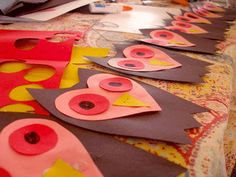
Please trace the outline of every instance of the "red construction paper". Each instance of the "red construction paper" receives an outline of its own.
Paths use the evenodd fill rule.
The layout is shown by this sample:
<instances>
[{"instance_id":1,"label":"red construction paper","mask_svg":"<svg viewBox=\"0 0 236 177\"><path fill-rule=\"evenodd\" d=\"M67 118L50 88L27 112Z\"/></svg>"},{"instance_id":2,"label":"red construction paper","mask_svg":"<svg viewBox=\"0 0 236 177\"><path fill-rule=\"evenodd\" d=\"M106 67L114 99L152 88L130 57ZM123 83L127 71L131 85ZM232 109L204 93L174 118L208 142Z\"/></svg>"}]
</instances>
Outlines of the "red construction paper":
<instances>
[{"instance_id":1,"label":"red construction paper","mask_svg":"<svg viewBox=\"0 0 236 177\"><path fill-rule=\"evenodd\" d=\"M5 30L0 30L0 58L8 59L31 60L38 60L65 61L69 61L70 59L71 54L74 41L74 39L81 33L77 32L73 32L53 31L37 31ZM24 39L31 39L38 40L38 42L34 48L30 49L20 49L15 46L17 41ZM55 36L55 35L62 34L68 34L68 33L72 35L66 40L61 42L50 42L49 40Z\"/></svg>"},{"instance_id":2,"label":"red construction paper","mask_svg":"<svg viewBox=\"0 0 236 177\"><path fill-rule=\"evenodd\" d=\"M87 151L83 145L80 141L74 134L64 127L56 122L51 120L45 119L41 117L35 115L29 114L27 119L20 119L12 122L1 128L0 141L1 150L0 153L0 166L9 171L13 177L42 177L45 172L54 164L56 160L61 159L70 165L79 168L80 172L84 174L87 177L101 177L103 176L97 167ZM32 125L40 125L40 128L38 127L42 138L41 141L46 141L46 143L52 143L53 138L49 137L54 133L57 137L57 141L56 146L45 152L37 155L32 156L28 155L17 153L12 149L8 142L14 132L23 129L26 127L32 127ZM21 147L22 151L30 151L32 147L28 147L30 149L22 149L25 147L22 143L23 147ZM39 151L40 147L34 147L35 152ZM0 121L5 118L2 115ZM50 134L48 134L48 129L50 129Z\"/></svg>"},{"instance_id":3,"label":"red construction paper","mask_svg":"<svg viewBox=\"0 0 236 177\"><path fill-rule=\"evenodd\" d=\"M119 141L112 136L87 130L67 123L58 119L59 118L36 115L22 113L0 113L0 144L1 148L0 155L0 166L11 173L15 177L42 177L53 165L58 160L62 160L66 163L79 171L86 177L115 177L163 177L173 177L187 171L186 169L169 161L125 143ZM58 142L55 148L43 154L35 156L26 156L16 153L9 147L8 140L8 136L15 130L28 125L37 123L48 126L54 129L58 136Z\"/></svg>"},{"instance_id":4,"label":"red construction paper","mask_svg":"<svg viewBox=\"0 0 236 177\"><path fill-rule=\"evenodd\" d=\"M3 177L13 177L8 173L10 172L8 172L4 169L1 167L0 168L0 176Z\"/></svg>"},{"instance_id":5,"label":"red construction paper","mask_svg":"<svg viewBox=\"0 0 236 177\"><path fill-rule=\"evenodd\" d=\"M72 98L69 103L70 108L80 114L85 115L96 115L104 112L107 111L110 105L110 102L104 96L96 94L91 94L87 93L89 94L84 94L78 95Z\"/></svg>"},{"instance_id":6,"label":"red construction paper","mask_svg":"<svg viewBox=\"0 0 236 177\"><path fill-rule=\"evenodd\" d=\"M22 71L8 73L0 72L0 83L1 87L0 88L1 98L0 107L6 106L7 105L19 103L23 103L29 105L33 107L35 111L35 113L48 115L48 112L44 109L38 104L32 100L25 101L21 101L10 98L10 94L13 89L19 86L34 84L39 85L44 88L58 88L59 86L61 77L63 73L64 67L66 66L66 62L52 62L31 60L27 62L31 67L21 70ZM26 77L28 73L37 68L48 68L54 70L55 74L45 80L41 80L34 82L28 81ZM0 65L4 65L4 64L13 62L16 63L24 63L22 62L11 61L7 62L5 59L2 63L0 59ZM48 63L48 65L47 66L38 64L36 63ZM39 79L40 77L40 72L39 74Z\"/></svg>"},{"instance_id":7,"label":"red construction paper","mask_svg":"<svg viewBox=\"0 0 236 177\"><path fill-rule=\"evenodd\" d=\"M58 140L57 135L53 129L47 126L40 124L31 124L17 129L10 134L9 139L9 143L12 149L18 153L25 155L37 155L42 154L52 149L56 146Z\"/></svg>"},{"instance_id":8,"label":"red construction paper","mask_svg":"<svg viewBox=\"0 0 236 177\"><path fill-rule=\"evenodd\" d=\"M129 49L125 49L124 51L124 55L126 55L126 53L130 53L130 56L134 58L150 58L154 56L155 54L153 51L147 48L140 48L142 47L138 48L131 49L131 51L126 51Z\"/></svg>"},{"instance_id":9,"label":"red construction paper","mask_svg":"<svg viewBox=\"0 0 236 177\"><path fill-rule=\"evenodd\" d=\"M121 77L115 77L111 78L105 79L101 81L100 80L99 86L104 89L108 91L115 92L125 92L130 91L133 87L132 82L128 79Z\"/></svg>"},{"instance_id":10,"label":"red construction paper","mask_svg":"<svg viewBox=\"0 0 236 177\"><path fill-rule=\"evenodd\" d=\"M142 62L137 60L131 59L120 60L118 59L119 60L114 62L120 67L128 70L141 70L145 68L145 66ZM112 66L113 66L112 61L111 59L109 64Z\"/></svg>"},{"instance_id":11,"label":"red construction paper","mask_svg":"<svg viewBox=\"0 0 236 177\"><path fill-rule=\"evenodd\" d=\"M162 111L157 101L155 101L152 97L141 85L134 81L129 79L134 87L130 91L126 92L114 92L105 90L102 88L100 88L100 82L106 79L118 78L116 75L108 74L98 74L92 76L88 78L87 83L88 88L77 89L66 92L60 95L55 99L54 104L57 110L58 111L76 120L97 121L115 119L121 118L125 116L132 115L140 113L149 112L155 112ZM95 115L84 115L70 108L69 102L78 95L82 95L83 94L98 94L104 97L109 100L110 104L109 108L105 111ZM128 93L128 94L144 103L149 106L132 107L128 106L123 106L125 105L119 106L113 105L124 93ZM105 108L108 108L105 106L104 104Z\"/></svg>"}]
</instances>

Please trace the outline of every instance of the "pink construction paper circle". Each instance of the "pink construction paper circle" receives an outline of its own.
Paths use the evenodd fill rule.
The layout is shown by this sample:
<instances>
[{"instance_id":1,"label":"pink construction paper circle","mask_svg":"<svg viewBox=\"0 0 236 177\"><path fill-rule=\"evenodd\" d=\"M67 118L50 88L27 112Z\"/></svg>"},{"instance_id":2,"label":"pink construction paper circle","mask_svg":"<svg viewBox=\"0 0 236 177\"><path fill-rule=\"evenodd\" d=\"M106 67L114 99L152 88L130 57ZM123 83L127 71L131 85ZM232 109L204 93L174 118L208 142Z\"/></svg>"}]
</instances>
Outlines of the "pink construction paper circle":
<instances>
[{"instance_id":1,"label":"pink construction paper circle","mask_svg":"<svg viewBox=\"0 0 236 177\"><path fill-rule=\"evenodd\" d=\"M188 32L184 29L179 27L174 26L170 26L170 27L165 28L173 31L177 31L185 33L186 33Z\"/></svg>"},{"instance_id":2,"label":"pink construction paper circle","mask_svg":"<svg viewBox=\"0 0 236 177\"><path fill-rule=\"evenodd\" d=\"M188 13L187 16L188 18L193 19L200 19L200 17L192 13Z\"/></svg>"},{"instance_id":3,"label":"pink construction paper circle","mask_svg":"<svg viewBox=\"0 0 236 177\"><path fill-rule=\"evenodd\" d=\"M183 16L179 16L175 18L177 19L176 20L189 22L191 20L188 18Z\"/></svg>"},{"instance_id":4,"label":"pink construction paper circle","mask_svg":"<svg viewBox=\"0 0 236 177\"><path fill-rule=\"evenodd\" d=\"M18 153L26 155L38 155L48 151L52 149L56 146L58 140L57 135L53 129L47 126L40 124L30 124L32 125L25 126L14 131L9 137L9 144L13 150L17 152Z\"/></svg>"},{"instance_id":5,"label":"pink construction paper circle","mask_svg":"<svg viewBox=\"0 0 236 177\"><path fill-rule=\"evenodd\" d=\"M133 87L132 82L128 79L120 77L112 77L114 78L110 78L102 80L99 84L99 86L105 90L113 92L121 92L130 91Z\"/></svg>"},{"instance_id":6,"label":"pink construction paper circle","mask_svg":"<svg viewBox=\"0 0 236 177\"><path fill-rule=\"evenodd\" d=\"M192 25L191 24L179 21L176 22L176 26L178 26L184 28L191 28Z\"/></svg>"},{"instance_id":7,"label":"pink construction paper circle","mask_svg":"<svg viewBox=\"0 0 236 177\"><path fill-rule=\"evenodd\" d=\"M130 52L131 57L136 58L151 58L155 55L154 51L151 50L147 48L133 48L135 49L131 49Z\"/></svg>"},{"instance_id":8,"label":"pink construction paper circle","mask_svg":"<svg viewBox=\"0 0 236 177\"><path fill-rule=\"evenodd\" d=\"M11 176L8 171L7 171L1 167L0 168L0 177L11 177Z\"/></svg>"},{"instance_id":9,"label":"pink construction paper circle","mask_svg":"<svg viewBox=\"0 0 236 177\"><path fill-rule=\"evenodd\" d=\"M136 60L128 59L127 60L123 60L118 62L117 65L123 68L127 68L133 70L137 70L144 69L145 67L145 65L141 62Z\"/></svg>"},{"instance_id":10,"label":"pink construction paper circle","mask_svg":"<svg viewBox=\"0 0 236 177\"><path fill-rule=\"evenodd\" d=\"M171 32L165 31L161 31L157 30L156 32L155 30L150 33L151 37L155 39L156 38L169 40L173 38L174 36Z\"/></svg>"},{"instance_id":11,"label":"pink construction paper circle","mask_svg":"<svg viewBox=\"0 0 236 177\"><path fill-rule=\"evenodd\" d=\"M109 100L103 96L102 95L94 94L83 94L73 97L69 102L69 104L70 108L80 114L85 115L96 115L104 112L109 109L110 104Z\"/></svg>"}]
</instances>

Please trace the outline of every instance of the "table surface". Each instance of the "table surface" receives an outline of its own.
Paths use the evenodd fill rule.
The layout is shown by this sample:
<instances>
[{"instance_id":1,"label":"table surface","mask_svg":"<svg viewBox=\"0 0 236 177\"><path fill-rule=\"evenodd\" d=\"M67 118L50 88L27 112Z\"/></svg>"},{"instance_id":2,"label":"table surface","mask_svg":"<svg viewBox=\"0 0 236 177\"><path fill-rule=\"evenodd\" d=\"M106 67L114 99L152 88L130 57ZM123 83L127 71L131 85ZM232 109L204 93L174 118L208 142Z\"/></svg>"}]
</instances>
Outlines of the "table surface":
<instances>
[{"instance_id":1,"label":"table surface","mask_svg":"<svg viewBox=\"0 0 236 177\"><path fill-rule=\"evenodd\" d=\"M128 143L188 168L188 175L191 177L217 177L230 176L236 159L236 93L234 83L236 52L236 21L227 34L227 40L220 44L220 54L214 56L210 55L203 55L191 53L184 53L196 59L208 61L214 64L208 68L210 73L203 77L205 83L199 84L186 84L173 82L150 80L152 79L140 79L143 81L183 98L205 107L210 108L209 112L197 114L193 117L203 125L201 128L192 130L187 132L192 141L192 145L181 145L162 142L139 139L119 137L121 141ZM94 30L93 26L103 15L84 15L77 13L69 13L55 19L42 23L22 23L7 25L0 25L0 29L57 30L64 30L83 31L87 33L82 40L77 41L77 45L83 46L102 47L107 47L113 49L110 53L111 56L115 54L113 43L121 43L125 40L133 40L139 38L141 35ZM94 64L89 64L78 67L84 67L106 71L106 70ZM166 5L166 3L161 2L162 7Z\"/></svg>"}]
</instances>

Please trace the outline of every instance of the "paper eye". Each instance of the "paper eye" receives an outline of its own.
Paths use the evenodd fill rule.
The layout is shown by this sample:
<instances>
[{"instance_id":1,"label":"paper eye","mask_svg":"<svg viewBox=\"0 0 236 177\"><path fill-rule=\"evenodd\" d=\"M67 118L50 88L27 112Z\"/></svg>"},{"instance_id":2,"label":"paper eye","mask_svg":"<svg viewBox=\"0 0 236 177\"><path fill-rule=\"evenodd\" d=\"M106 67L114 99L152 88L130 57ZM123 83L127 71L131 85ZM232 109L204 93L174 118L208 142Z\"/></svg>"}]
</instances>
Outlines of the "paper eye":
<instances>
[{"instance_id":1,"label":"paper eye","mask_svg":"<svg viewBox=\"0 0 236 177\"><path fill-rule=\"evenodd\" d=\"M191 28L191 25L187 23L181 22L176 22L175 25L180 27L187 28Z\"/></svg>"},{"instance_id":2,"label":"paper eye","mask_svg":"<svg viewBox=\"0 0 236 177\"><path fill-rule=\"evenodd\" d=\"M190 22L190 19L186 17L182 16L178 16L177 18L176 16L176 20L180 21L189 22Z\"/></svg>"},{"instance_id":3,"label":"paper eye","mask_svg":"<svg viewBox=\"0 0 236 177\"><path fill-rule=\"evenodd\" d=\"M171 26L167 27L164 28L174 31L186 33L188 32L184 29L179 27L174 26Z\"/></svg>"},{"instance_id":4,"label":"paper eye","mask_svg":"<svg viewBox=\"0 0 236 177\"><path fill-rule=\"evenodd\" d=\"M139 47L140 48L136 48L126 51L124 49L124 52L125 56L127 57L129 56L126 56L128 52L129 54L130 52L130 56L134 58L150 58L154 56L155 54L152 50L147 48L143 48Z\"/></svg>"},{"instance_id":5,"label":"paper eye","mask_svg":"<svg viewBox=\"0 0 236 177\"><path fill-rule=\"evenodd\" d=\"M150 35L153 39L158 38L169 40L175 37L174 36L171 32L165 31L155 30L151 32Z\"/></svg>"},{"instance_id":6,"label":"paper eye","mask_svg":"<svg viewBox=\"0 0 236 177\"><path fill-rule=\"evenodd\" d=\"M46 152L52 149L56 146L57 142L57 135L53 129L45 125L39 124L31 124L33 125L28 125L18 129L13 132L9 137L9 143L12 149L18 153L26 155L38 155Z\"/></svg>"},{"instance_id":7,"label":"paper eye","mask_svg":"<svg viewBox=\"0 0 236 177\"><path fill-rule=\"evenodd\" d=\"M0 167L0 176L3 177L12 177L9 173L9 172L4 169L5 168Z\"/></svg>"},{"instance_id":8,"label":"paper eye","mask_svg":"<svg viewBox=\"0 0 236 177\"><path fill-rule=\"evenodd\" d=\"M113 92L121 92L130 91L133 87L132 82L128 79L120 77L114 77L112 78L105 79L101 81L100 80L99 86L105 90Z\"/></svg>"},{"instance_id":9,"label":"paper eye","mask_svg":"<svg viewBox=\"0 0 236 177\"><path fill-rule=\"evenodd\" d=\"M69 101L69 105L71 109L80 114L85 115L96 115L104 112L109 109L110 104L109 100L104 97L104 96L96 94L81 94L74 97Z\"/></svg>"}]
</instances>

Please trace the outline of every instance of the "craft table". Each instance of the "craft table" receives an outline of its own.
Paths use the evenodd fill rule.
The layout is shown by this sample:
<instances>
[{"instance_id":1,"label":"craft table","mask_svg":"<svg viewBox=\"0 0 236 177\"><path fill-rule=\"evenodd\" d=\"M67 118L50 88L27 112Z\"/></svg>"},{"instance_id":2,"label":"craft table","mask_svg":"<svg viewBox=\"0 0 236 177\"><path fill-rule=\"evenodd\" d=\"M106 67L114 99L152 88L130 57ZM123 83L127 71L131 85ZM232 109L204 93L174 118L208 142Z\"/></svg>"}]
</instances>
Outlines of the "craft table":
<instances>
[{"instance_id":1,"label":"craft table","mask_svg":"<svg viewBox=\"0 0 236 177\"><path fill-rule=\"evenodd\" d=\"M130 138L118 137L122 141L131 144L137 147L181 165L189 169L187 173L181 176L200 177L219 177L230 176L236 159L236 93L233 87L235 71L236 49L236 21L228 33L226 41L221 43L220 55L204 55L189 53L184 53L198 60L204 60L215 64L208 68L210 72L204 78L205 83L199 84L187 84L138 78L141 80L183 98L191 101L197 104L210 109L209 112L197 114L193 117L203 125L200 129L193 129L187 132L192 141L192 145L184 145ZM103 16L99 15L84 15L74 12L62 16L44 23L22 23L7 25L1 25L0 29L57 30L64 30L83 31L87 33L82 40L76 42L76 44L81 46L106 47L113 49L109 54L113 56L115 52L113 46L114 43L121 43L125 40L132 40L141 37L139 35L124 33L99 31L93 29L93 25ZM88 64L86 65L79 65L75 67L95 69L106 71L102 68L94 64Z\"/></svg>"}]
</instances>

